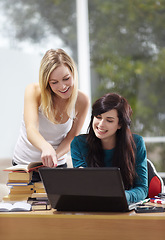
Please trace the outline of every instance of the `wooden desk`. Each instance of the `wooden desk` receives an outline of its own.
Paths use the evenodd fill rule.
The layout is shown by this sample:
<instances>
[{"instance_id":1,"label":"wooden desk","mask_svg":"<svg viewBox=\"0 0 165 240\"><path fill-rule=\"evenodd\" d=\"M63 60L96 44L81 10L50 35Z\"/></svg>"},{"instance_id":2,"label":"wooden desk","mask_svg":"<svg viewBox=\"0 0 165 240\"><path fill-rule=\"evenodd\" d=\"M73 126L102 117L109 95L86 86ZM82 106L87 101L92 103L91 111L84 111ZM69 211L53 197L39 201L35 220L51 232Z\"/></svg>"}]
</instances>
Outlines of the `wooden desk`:
<instances>
[{"instance_id":1,"label":"wooden desk","mask_svg":"<svg viewBox=\"0 0 165 240\"><path fill-rule=\"evenodd\" d=\"M0 240L25 240L29 239L40 240L58 239L77 240L85 239L98 240L115 239L130 240L128 239L134 240L138 239L143 240L154 240L156 239L161 240L165 240L165 213L159 213L137 214L133 211L126 213L72 213L58 212L54 210L51 210L42 212L40 211L24 213L0 213Z\"/></svg>"}]
</instances>

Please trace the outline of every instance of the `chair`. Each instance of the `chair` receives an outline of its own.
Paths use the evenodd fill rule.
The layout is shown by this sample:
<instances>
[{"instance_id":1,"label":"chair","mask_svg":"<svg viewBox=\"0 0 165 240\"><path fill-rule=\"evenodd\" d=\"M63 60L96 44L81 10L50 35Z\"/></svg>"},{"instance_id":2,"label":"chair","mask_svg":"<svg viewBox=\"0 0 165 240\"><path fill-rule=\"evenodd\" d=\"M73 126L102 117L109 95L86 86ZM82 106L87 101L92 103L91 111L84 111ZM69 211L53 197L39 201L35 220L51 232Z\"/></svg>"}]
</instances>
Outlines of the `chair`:
<instances>
[{"instance_id":1,"label":"chair","mask_svg":"<svg viewBox=\"0 0 165 240\"><path fill-rule=\"evenodd\" d=\"M148 175L148 197L150 198L154 198L152 197L156 196L160 193L164 192L164 183L162 179L158 174L152 162L148 159L147 159Z\"/></svg>"}]
</instances>

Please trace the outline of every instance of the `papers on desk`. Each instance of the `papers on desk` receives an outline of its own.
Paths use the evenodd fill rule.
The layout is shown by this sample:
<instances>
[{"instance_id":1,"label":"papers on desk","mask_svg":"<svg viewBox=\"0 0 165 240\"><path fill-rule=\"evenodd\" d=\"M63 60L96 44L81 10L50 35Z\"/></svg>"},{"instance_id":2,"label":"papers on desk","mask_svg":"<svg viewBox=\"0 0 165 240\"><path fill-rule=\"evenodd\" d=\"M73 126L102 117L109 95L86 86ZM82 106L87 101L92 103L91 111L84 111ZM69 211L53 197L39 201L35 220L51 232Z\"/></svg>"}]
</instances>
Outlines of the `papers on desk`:
<instances>
[{"instance_id":1,"label":"papers on desk","mask_svg":"<svg viewBox=\"0 0 165 240\"><path fill-rule=\"evenodd\" d=\"M154 196L154 198L151 198L150 201L152 203L161 204L165 205L165 193L159 193L158 196Z\"/></svg>"}]
</instances>

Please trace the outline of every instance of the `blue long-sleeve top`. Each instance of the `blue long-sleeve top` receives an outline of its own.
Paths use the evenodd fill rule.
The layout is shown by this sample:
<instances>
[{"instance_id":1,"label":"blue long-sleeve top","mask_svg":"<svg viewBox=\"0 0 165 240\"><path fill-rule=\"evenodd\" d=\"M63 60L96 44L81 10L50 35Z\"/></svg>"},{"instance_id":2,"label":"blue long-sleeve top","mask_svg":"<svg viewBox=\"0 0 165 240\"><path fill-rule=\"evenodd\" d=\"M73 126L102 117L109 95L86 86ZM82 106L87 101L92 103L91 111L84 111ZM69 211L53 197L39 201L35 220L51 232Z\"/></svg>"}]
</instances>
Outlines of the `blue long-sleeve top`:
<instances>
[{"instance_id":1,"label":"blue long-sleeve top","mask_svg":"<svg viewBox=\"0 0 165 240\"><path fill-rule=\"evenodd\" d=\"M132 188L128 190L125 190L125 192L128 204L130 203L137 202L143 200L147 197L148 193L148 177L147 162L146 149L144 141L142 137L138 135L134 134L133 133L133 137L136 145L135 166L136 176L134 180L134 183ZM73 140L71 144L71 155L72 159L73 167L77 168L80 167L87 167L87 161L86 161L88 153L88 144L86 140L86 134L81 134L83 135L76 136ZM114 150L115 149L110 149L112 150L104 150L104 163L105 167L112 167L112 161Z\"/></svg>"}]
</instances>

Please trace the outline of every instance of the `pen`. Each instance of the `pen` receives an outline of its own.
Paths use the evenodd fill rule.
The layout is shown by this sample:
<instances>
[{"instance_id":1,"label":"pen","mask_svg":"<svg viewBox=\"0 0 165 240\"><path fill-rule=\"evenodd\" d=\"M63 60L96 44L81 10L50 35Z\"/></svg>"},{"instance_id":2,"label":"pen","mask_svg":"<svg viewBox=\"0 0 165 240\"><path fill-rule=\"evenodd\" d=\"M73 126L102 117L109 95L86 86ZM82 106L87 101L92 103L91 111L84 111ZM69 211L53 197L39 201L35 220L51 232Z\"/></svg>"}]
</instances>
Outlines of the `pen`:
<instances>
[{"instance_id":1,"label":"pen","mask_svg":"<svg viewBox=\"0 0 165 240\"><path fill-rule=\"evenodd\" d=\"M145 200L141 201L141 205L142 204L146 203L150 201L150 198L146 198L148 199L143 199Z\"/></svg>"}]
</instances>

